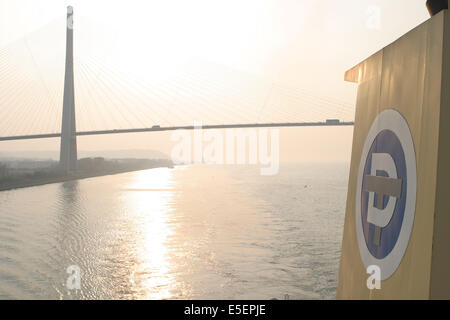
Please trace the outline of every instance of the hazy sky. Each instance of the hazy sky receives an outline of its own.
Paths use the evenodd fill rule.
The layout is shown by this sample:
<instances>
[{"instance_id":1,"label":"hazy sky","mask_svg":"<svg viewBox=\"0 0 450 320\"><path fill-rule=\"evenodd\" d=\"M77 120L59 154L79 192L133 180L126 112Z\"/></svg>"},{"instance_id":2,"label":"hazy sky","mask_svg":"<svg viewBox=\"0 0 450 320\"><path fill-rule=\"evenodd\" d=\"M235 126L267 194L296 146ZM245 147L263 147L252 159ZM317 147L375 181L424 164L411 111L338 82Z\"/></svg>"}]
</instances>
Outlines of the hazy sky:
<instances>
[{"instance_id":1,"label":"hazy sky","mask_svg":"<svg viewBox=\"0 0 450 320\"><path fill-rule=\"evenodd\" d=\"M237 69L262 78L349 102L355 101L356 85L343 82L343 75L346 70L393 41L428 18L424 0L309 0L200 0L128 1L76 0L69 1L53 0L0 0L0 48L4 47L23 36L57 18L64 17L67 5L74 5L76 17L85 17L103 29L105 37L111 39L110 45L103 47L106 56L113 64L129 70L138 69L141 61L158 61L157 65L149 63L153 77L163 76L172 61L180 61L189 57L198 57ZM299 128L281 130L281 156L283 160L346 160L350 157L352 133L352 128ZM84 150L153 148L170 154L170 134L157 134L153 133L79 138L79 148ZM47 150L59 148L59 140L0 142L0 151L19 150Z\"/></svg>"}]
</instances>

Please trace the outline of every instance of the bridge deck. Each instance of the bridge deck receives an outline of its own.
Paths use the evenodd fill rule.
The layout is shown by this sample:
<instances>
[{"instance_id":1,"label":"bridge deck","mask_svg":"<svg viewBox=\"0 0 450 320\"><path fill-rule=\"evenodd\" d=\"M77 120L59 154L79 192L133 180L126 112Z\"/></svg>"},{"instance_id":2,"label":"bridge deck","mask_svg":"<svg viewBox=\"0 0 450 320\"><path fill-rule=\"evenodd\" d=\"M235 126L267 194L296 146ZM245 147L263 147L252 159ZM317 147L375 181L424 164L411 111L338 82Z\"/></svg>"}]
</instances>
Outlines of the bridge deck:
<instances>
[{"instance_id":1,"label":"bridge deck","mask_svg":"<svg viewBox=\"0 0 450 320\"><path fill-rule=\"evenodd\" d=\"M249 128L266 128L289 127L308 127L331 126L353 126L355 122L334 122L330 123L326 122L303 122L299 123L274 123L252 124L235 124L213 125L205 125L200 128L203 129L208 130L215 129ZM174 131L175 130L193 130L197 128L193 125L190 126L161 127L157 126L149 128L123 129L92 131L77 132L76 135L79 136L102 135L111 134L130 133L149 132ZM23 140L35 139L54 138L60 137L61 133L52 133L48 134L26 135L18 136L0 137L0 141Z\"/></svg>"}]
</instances>

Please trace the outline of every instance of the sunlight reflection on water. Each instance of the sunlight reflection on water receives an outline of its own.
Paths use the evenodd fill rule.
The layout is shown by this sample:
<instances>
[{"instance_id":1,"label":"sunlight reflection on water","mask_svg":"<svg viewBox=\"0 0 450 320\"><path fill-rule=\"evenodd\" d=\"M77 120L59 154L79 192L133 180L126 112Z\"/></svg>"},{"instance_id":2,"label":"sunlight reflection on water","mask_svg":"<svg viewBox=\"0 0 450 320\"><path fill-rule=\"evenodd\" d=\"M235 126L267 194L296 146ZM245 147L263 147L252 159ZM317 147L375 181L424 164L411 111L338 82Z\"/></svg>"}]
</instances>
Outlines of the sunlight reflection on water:
<instances>
[{"instance_id":1,"label":"sunlight reflection on water","mask_svg":"<svg viewBox=\"0 0 450 320\"><path fill-rule=\"evenodd\" d=\"M153 190L149 191L139 192L133 191L126 194L126 206L130 211L132 215L131 219L135 220L137 230L133 231L140 235L138 244L136 245L141 262L133 272L132 280L133 284L146 289L143 298L148 299L166 299L171 297L170 290L171 284L175 281L173 277L170 273L170 262L168 261L167 242L173 231L170 225L170 216L172 212L171 203L173 196L173 192L169 188L172 183L172 171L164 169L154 169L156 170L144 171L134 177L128 188L138 190Z\"/></svg>"}]
</instances>

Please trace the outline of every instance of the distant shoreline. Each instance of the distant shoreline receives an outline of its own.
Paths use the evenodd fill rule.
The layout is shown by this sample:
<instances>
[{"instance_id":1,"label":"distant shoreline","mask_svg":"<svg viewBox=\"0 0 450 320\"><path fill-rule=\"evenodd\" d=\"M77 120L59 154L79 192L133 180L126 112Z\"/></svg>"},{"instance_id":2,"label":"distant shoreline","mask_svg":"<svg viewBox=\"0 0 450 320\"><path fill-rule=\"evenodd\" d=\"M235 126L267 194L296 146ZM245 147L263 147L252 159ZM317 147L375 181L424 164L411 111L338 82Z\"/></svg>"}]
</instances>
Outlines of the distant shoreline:
<instances>
[{"instance_id":1,"label":"distant shoreline","mask_svg":"<svg viewBox=\"0 0 450 320\"><path fill-rule=\"evenodd\" d=\"M110 170L99 173L73 173L68 175L57 177L47 178L31 179L23 181L13 182L3 185L0 184L0 192L26 188L45 185L50 184L66 182L104 176L113 175L130 172L142 171L151 169L162 168L173 168L173 166L165 165L159 166L153 166L130 169L124 169Z\"/></svg>"}]
</instances>

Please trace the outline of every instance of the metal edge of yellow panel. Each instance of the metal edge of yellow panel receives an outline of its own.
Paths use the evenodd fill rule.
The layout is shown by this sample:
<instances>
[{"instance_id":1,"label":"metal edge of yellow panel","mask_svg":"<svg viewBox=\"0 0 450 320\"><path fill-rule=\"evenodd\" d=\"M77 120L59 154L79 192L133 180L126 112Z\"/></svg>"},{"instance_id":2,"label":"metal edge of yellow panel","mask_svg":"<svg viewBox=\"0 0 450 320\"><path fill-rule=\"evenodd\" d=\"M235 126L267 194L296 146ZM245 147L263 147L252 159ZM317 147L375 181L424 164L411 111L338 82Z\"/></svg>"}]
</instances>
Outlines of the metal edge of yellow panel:
<instances>
[{"instance_id":1,"label":"metal edge of yellow panel","mask_svg":"<svg viewBox=\"0 0 450 320\"><path fill-rule=\"evenodd\" d=\"M442 70L441 103L439 125L439 143L438 158L437 181L437 187L435 203L433 243L430 288L430 299L450 299L450 198L448 195L450 191L450 108L450 12L447 12L444 24L444 31L443 66Z\"/></svg>"}]
</instances>

